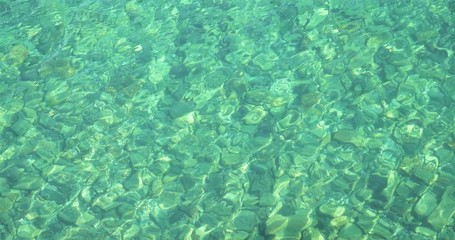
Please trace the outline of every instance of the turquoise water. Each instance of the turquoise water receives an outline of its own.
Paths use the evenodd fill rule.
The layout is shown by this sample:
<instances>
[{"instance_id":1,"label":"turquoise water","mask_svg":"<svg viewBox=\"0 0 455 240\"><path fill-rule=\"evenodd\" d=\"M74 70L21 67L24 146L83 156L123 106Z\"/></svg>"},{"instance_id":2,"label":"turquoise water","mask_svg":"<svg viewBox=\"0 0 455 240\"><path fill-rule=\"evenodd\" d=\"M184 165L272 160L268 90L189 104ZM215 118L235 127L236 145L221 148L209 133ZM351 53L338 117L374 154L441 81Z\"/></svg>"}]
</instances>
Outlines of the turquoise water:
<instances>
[{"instance_id":1,"label":"turquoise water","mask_svg":"<svg viewBox=\"0 0 455 240\"><path fill-rule=\"evenodd\" d=\"M300 1L172 1L0 0L0 239L249 239L287 239L416 239L455 239L455 59L455 1L304 0Z\"/></svg>"}]
</instances>

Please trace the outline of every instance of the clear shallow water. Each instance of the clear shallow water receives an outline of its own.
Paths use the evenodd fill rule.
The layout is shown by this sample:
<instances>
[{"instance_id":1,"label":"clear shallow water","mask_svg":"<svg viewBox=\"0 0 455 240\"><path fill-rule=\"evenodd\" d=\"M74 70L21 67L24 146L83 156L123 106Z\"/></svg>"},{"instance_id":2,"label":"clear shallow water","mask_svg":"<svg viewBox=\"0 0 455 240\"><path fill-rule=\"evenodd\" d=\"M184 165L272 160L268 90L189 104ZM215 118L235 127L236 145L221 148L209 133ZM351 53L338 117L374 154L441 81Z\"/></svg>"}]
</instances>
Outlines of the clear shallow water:
<instances>
[{"instance_id":1,"label":"clear shallow water","mask_svg":"<svg viewBox=\"0 0 455 240\"><path fill-rule=\"evenodd\" d=\"M0 211L0 239L436 239L453 239L455 206L454 169L454 59L453 1L378 3L371 1L304 1L300 3L270 1L248 2L134 1L113 3L101 1L1 1L0 6Z\"/></svg>"}]
</instances>

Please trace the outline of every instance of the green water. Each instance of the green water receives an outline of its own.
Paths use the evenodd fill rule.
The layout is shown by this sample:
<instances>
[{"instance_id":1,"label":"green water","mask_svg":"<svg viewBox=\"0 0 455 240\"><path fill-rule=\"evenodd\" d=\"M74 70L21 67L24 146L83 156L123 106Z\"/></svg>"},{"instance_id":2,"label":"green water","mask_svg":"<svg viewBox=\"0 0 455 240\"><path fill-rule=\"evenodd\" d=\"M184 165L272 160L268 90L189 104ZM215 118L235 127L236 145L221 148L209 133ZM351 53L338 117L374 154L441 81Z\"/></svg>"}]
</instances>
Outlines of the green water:
<instances>
[{"instance_id":1,"label":"green water","mask_svg":"<svg viewBox=\"0 0 455 240\"><path fill-rule=\"evenodd\" d=\"M220 0L178 1L0 0L0 239L75 239L238 240L409 239L414 240L455 239L455 39L455 0L375 1L371 0L231 1Z\"/></svg>"}]
</instances>

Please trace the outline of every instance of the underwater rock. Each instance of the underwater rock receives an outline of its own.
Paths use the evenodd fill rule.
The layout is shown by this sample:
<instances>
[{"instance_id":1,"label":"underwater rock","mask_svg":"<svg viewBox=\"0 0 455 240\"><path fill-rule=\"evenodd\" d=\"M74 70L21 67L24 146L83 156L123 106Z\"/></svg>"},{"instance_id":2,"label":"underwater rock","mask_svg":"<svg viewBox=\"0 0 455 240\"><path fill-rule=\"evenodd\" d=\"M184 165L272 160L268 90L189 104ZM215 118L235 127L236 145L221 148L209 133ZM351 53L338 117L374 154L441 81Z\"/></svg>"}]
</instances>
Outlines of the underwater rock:
<instances>
[{"instance_id":1,"label":"underwater rock","mask_svg":"<svg viewBox=\"0 0 455 240\"><path fill-rule=\"evenodd\" d=\"M455 212L455 188L451 187L448 187L445 191L438 206L436 208L428 217L427 220L430 225L437 231L439 231L445 227L450 221L450 219L454 216Z\"/></svg>"},{"instance_id":2,"label":"underwater rock","mask_svg":"<svg viewBox=\"0 0 455 240\"><path fill-rule=\"evenodd\" d=\"M249 211L243 210L245 211L240 211L240 212L234 220L234 224L237 230L248 232L252 232L255 228L257 225L257 217L255 212Z\"/></svg>"},{"instance_id":3,"label":"underwater rock","mask_svg":"<svg viewBox=\"0 0 455 240\"><path fill-rule=\"evenodd\" d=\"M276 234L284 231L286 227L289 220L288 218L278 214L276 214L267 219L266 224L266 234L269 235L274 235Z\"/></svg>"},{"instance_id":4,"label":"underwater rock","mask_svg":"<svg viewBox=\"0 0 455 240\"><path fill-rule=\"evenodd\" d=\"M260 123L264 119L267 114L267 113L263 107L259 106L255 106L249 111L243 119L245 124L250 125L256 125Z\"/></svg>"},{"instance_id":5,"label":"underwater rock","mask_svg":"<svg viewBox=\"0 0 455 240\"><path fill-rule=\"evenodd\" d=\"M426 217L436 208L438 204L437 199L435 194L429 191L428 191L420 197L419 201L414 205L414 212L417 216L422 217Z\"/></svg>"}]
</instances>

